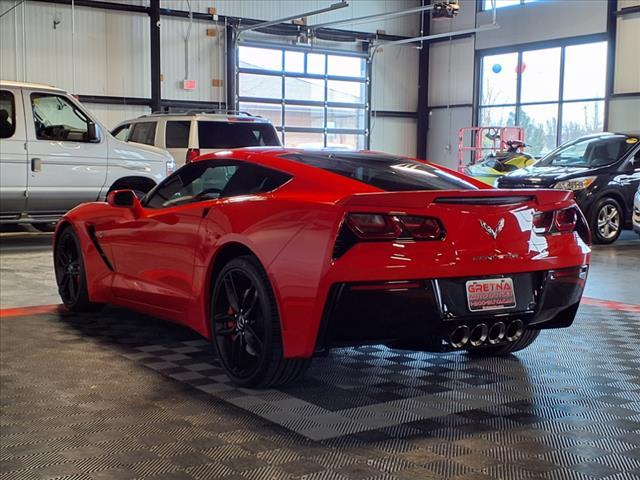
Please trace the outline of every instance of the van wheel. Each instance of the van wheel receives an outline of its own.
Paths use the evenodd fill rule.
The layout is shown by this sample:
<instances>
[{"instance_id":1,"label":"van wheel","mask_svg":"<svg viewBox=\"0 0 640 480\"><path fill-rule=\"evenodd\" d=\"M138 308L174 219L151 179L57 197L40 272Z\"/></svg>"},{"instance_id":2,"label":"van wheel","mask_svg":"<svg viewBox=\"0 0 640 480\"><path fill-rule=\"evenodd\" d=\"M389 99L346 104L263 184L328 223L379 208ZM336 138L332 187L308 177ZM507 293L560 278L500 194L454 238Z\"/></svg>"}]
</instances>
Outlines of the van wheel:
<instances>
[{"instance_id":1,"label":"van wheel","mask_svg":"<svg viewBox=\"0 0 640 480\"><path fill-rule=\"evenodd\" d=\"M245 387L266 388L290 383L301 376L309 366L311 359L284 359L279 315L270 283L262 267L255 257L246 255L231 260L225 265L217 276L212 292L211 319L214 345L223 368L231 380L238 385Z\"/></svg>"},{"instance_id":2,"label":"van wheel","mask_svg":"<svg viewBox=\"0 0 640 480\"><path fill-rule=\"evenodd\" d=\"M623 215L623 211L619 203L614 198L606 197L597 202L592 211L589 224L593 235L594 243L601 244L611 244L620 236L622 229Z\"/></svg>"}]
</instances>

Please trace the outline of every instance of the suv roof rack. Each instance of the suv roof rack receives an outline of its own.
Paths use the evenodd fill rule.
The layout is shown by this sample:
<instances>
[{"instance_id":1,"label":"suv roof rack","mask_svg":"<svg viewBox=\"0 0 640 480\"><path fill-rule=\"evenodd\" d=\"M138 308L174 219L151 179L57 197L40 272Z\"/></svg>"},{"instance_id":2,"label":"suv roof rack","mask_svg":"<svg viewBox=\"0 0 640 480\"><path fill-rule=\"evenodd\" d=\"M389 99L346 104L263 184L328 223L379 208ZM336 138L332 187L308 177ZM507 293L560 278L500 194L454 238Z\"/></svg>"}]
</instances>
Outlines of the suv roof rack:
<instances>
[{"instance_id":1,"label":"suv roof rack","mask_svg":"<svg viewBox=\"0 0 640 480\"><path fill-rule=\"evenodd\" d=\"M171 111L167 112L161 111L155 111L150 114L141 115L139 118L154 116L167 115L173 115L180 116L189 115L193 116L201 114L241 115L253 117L262 118L262 117L258 115L254 115L250 113L245 111L225 109L190 109L182 111Z\"/></svg>"}]
</instances>

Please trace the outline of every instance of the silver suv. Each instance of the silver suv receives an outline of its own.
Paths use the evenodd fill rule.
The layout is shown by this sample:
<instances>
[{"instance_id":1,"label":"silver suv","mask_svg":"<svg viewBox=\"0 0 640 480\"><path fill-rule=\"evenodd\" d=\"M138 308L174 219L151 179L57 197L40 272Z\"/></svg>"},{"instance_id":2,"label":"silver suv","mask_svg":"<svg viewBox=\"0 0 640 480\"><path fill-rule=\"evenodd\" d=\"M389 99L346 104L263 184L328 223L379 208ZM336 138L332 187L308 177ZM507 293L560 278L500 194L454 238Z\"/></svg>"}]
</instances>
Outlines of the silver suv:
<instances>
[{"instance_id":1,"label":"silver suv","mask_svg":"<svg viewBox=\"0 0 640 480\"><path fill-rule=\"evenodd\" d=\"M269 120L242 112L216 110L212 112L192 111L184 113L173 113L144 115L133 120L123 122L113 129L112 133L115 137L124 141L156 146L167 150L174 158L179 167L199 155L227 149L256 146L282 146L276 130Z\"/></svg>"},{"instance_id":2,"label":"silver suv","mask_svg":"<svg viewBox=\"0 0 640 480\"><path fill-rule=\"evenodd\" d=\"M49 86L0 80L0 224L30 223L46 229L68 210L81 203L104 199L109 191L116 189L133 189L143 195L175 169L173 158L166 152L151 146L126 144L113 137L86 108L64 90Z\"/></svg>"}]
</instances>

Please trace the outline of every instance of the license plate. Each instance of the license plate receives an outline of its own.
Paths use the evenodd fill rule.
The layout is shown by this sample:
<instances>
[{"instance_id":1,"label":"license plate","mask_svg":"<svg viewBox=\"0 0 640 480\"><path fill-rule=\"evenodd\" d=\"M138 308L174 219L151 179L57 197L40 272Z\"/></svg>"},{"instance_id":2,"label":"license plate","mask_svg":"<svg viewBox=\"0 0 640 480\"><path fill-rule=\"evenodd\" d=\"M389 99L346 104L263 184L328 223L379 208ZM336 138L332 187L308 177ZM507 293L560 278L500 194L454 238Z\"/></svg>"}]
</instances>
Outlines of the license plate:
<instances>
[{"instance_id":1,"label":"license plate","mask_svg":"<svg viewBox=\"0 0 640 480\"><path fill-rule=\"evenodd\" d=\"M469 310L474 311L501 310L516 307L516 301L512 278L498 278L494 279L471 280L466 282L466 291Z\"/></svg>"}]
</instances>

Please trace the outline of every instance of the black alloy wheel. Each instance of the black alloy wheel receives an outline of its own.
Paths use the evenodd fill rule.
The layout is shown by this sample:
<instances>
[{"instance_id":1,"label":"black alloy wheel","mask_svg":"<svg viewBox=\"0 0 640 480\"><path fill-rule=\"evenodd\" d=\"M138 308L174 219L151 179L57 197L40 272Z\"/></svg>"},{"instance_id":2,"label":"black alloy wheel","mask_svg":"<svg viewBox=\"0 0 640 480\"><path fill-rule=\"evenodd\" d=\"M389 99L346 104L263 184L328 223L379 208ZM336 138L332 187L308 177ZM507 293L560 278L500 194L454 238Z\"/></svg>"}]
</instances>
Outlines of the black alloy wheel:
<instances>
[{"instance_id":1,"label":"black alloy wheel","mask_svg":"<svg viewBox=\"0 0 640 480\"><path fill-rule=\"evenodd\" d=\"M223 267L216 279L212 295L211 315L214 345L221 363L228 376L238 385L250 387L269 387L290 382L303 373L310 361L309 359L284 359L279 317L273 293L267 277L259 262L253 256L242 256L232 260Z\"/></svg>"},{"instance_id":2,"label":"black alloy wheel","mask_svg":"<svg viewBox=\"0 0 640 480\"><path fill-rule=\"evenodd\" d=\"M56 243L54 255L54 265L59 294L65 306L72 311L90 311L100 307L101 305L90 302L88 292L86 280L86 275L79 241L72 227L66 227L59 235Z\"/></svg>"}]
</instances>

